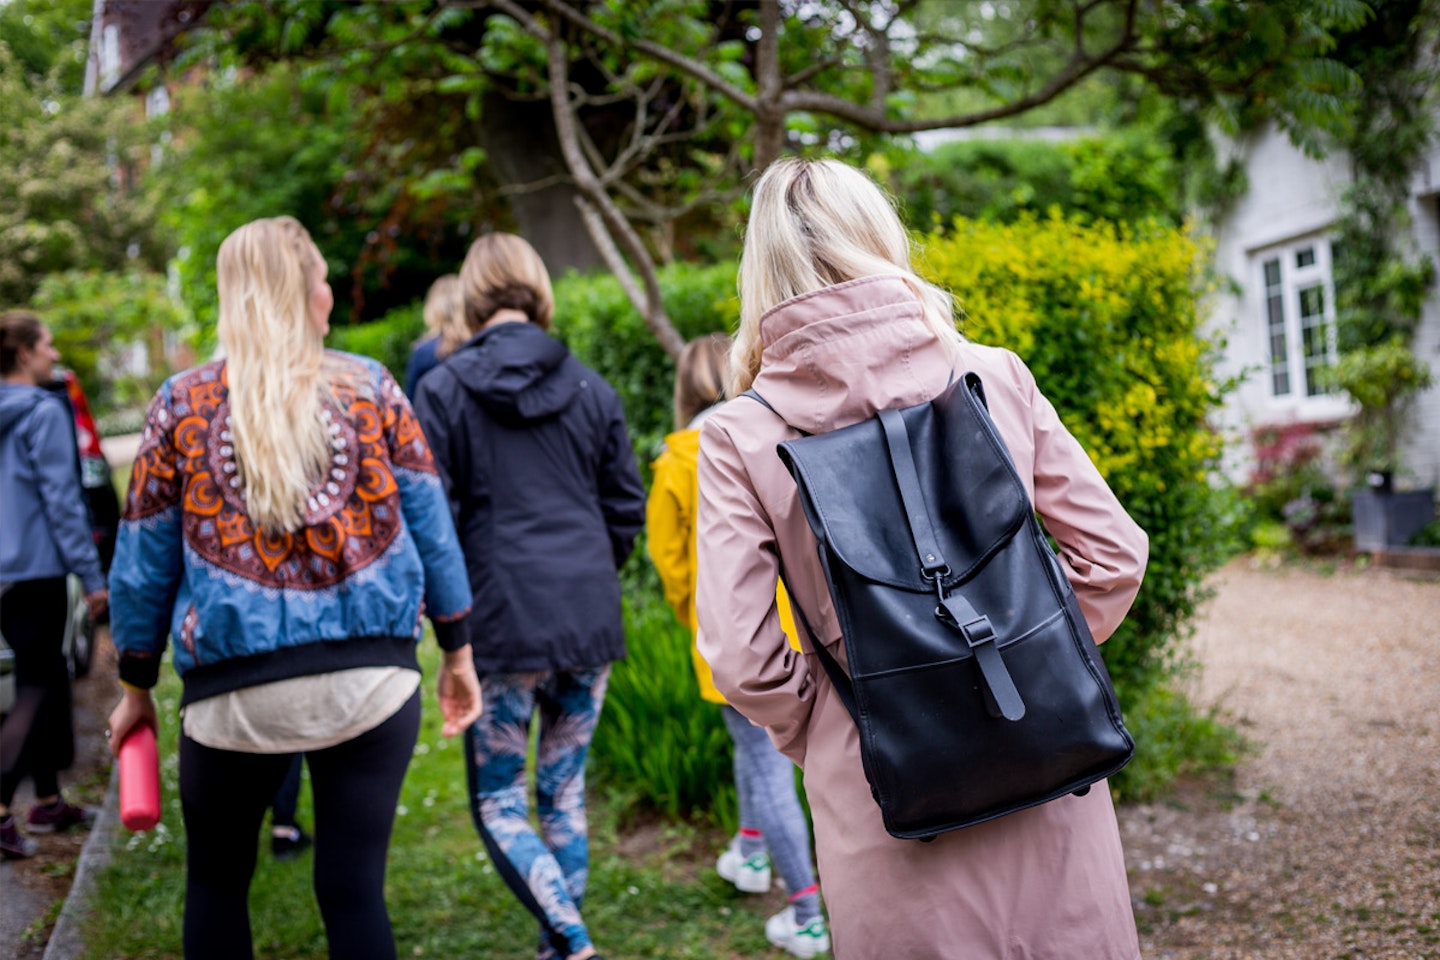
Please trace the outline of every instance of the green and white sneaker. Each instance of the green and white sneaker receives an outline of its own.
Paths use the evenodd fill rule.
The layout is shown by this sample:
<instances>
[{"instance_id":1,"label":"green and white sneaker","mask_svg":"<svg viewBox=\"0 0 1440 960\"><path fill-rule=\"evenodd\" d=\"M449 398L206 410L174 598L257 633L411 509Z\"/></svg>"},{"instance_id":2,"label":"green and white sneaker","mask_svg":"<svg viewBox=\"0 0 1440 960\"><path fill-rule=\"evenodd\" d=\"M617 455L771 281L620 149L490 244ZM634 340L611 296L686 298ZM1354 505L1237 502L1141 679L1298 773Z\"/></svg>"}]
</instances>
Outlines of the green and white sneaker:
<instances>
[{"instance_id":1,"label":"green and white sneaker","mask_svg":"<svg viewBox=\"0 0 1440 960\"><path fill-rule=\"evenodd\" d=\"M830 943L827 926L823 916L818 915L803 925L797 922L793 905L768 919L765 930L770 943L785 950L795 957L810 958L829 951Z\"/></svg>"},{"instance_id":2,"label":"green and white sneaker","mask_svg":"<svg viewBox=\"0 0 1440 960\"><path fill-rule=\"evenodd\" d=\"M748 858L741 856L739 836L732 838L729 845L716 861L716 868L721 877L735 886L740 892L753 893L765 893L771 888L772 875L770 855L763 851Z\"/></svg>"}]
</instances>

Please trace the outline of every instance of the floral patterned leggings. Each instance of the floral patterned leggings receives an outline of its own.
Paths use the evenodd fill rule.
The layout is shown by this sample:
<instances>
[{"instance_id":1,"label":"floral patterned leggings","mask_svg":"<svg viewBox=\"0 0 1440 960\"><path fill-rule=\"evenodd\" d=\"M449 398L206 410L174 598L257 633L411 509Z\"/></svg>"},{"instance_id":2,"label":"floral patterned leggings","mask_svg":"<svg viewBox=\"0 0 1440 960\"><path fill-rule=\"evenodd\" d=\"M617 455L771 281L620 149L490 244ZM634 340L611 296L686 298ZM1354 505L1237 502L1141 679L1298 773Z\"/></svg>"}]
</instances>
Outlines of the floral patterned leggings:
<instances>
[{"instance_id":1,"label":"floral patterned leggings","mask_svg":"<svg viewBox=\"0 0 1440 960\"><path fill-rule=\"evenodd\" d=\"M541 924L540 957L567 956L592 944L580 912L588 876L588 832L584 794L584 764L600 713L610 669L608 665L591 669L489 675L482 678L483 714L466 733L466 759L472 811L478 832L501 877ZM537 711L540 723L535 772L538 814L544 839L530 825L527 795L527 752L531 722Z\"/></svg>"}]
</instances>

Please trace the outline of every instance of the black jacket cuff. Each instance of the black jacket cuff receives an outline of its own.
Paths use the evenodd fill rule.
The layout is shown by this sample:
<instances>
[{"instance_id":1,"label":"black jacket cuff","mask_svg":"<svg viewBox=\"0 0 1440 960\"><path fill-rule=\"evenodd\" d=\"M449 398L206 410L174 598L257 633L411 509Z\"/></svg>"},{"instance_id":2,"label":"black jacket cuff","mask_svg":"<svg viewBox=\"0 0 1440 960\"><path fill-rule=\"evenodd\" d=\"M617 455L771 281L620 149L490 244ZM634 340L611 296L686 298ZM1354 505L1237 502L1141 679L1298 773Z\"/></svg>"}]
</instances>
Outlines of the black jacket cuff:
<instances>
[{"instance_id":1,"label":"black jacket cuff","mask_svg":"<svg viewBox=\"0 0 1440 960\"><path fill-rule=\"evenodd\" d=\"M161 656L146 656L131 654L122 654L119 661L119 679L125 683L138 688L147 690L154 687L158 681L162 660Z\"/></svg>"},{"instance_id":2,"label":"black jacket cuff","mask_svg":"<svg viewBox=\"0 0 1440 960\"><path fill-rule=\"evenodd\" d=\"M468 616L463 616L457 620L446 622L435 620L431 620L436 639L440 647L446 651L454 651L469 645L470 639Z\"/></svg>"}]
</instances>

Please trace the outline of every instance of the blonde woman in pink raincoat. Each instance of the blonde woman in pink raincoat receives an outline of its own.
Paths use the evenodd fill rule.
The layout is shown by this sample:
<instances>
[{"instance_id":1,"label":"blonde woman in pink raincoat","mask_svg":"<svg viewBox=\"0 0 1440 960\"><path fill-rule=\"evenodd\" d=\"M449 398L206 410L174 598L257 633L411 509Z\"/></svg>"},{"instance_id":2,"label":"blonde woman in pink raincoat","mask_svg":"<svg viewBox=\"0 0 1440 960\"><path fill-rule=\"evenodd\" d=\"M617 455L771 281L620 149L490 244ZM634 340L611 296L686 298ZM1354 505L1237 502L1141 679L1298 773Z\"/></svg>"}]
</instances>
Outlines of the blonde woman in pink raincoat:
<instances>
[{"instance_id":1,"label":"blonde woman in pink raincoat","mask_svg":"<svg viewBox=\"0 0 1440 960\"><path fill-rule=\"evenodd\" d=\"M802 767L812 809L821 886L826 891L834 953L841 960L893 957L971 960L1137 960L1139 951L1115 813L1104 781L1091 790L922 842L887 835L862 769L856 727L809 647L797 653L788 646L777 613L774 583L782 565L793 598L830 652L845 663L840 631L793 480L775 453L776 443L807 433L821 433L867 419L881 409L911 406L939 395L954 372L975 371L984 381L989 408L1037 511L1059 546L1062 563L1097 642L1108 638L1123 619L1141 583L1148 539L1124 510L1015 353L964 341L955 328L950 297L914 275L906 233L887 197L864 173L837 161L782 160L767 170L756 187L740 270L741 320L732 355L732 397L753 385L779 415L754 402L734 401L717 410L702 427L699 463L697 616L699 648L721 693Z\"/></svg>"}]
</instances>

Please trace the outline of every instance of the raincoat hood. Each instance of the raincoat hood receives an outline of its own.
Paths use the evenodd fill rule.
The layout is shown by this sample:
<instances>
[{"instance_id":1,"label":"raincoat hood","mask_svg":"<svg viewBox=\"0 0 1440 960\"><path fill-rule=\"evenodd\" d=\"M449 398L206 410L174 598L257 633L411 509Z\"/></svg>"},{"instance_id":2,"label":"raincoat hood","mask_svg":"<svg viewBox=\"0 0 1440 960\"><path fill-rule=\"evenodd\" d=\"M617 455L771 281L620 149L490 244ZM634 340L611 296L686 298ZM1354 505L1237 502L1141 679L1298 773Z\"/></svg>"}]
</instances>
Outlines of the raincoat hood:
<instances>
[{"instance_id":1,"label":"raincoat hood","mask_svg":"<svg viewBox=\"0 0 1440 960\"><path fill-rule=\"evenodd\" d=\"M572 358L566 346L531 322L506 322L481 332L445 361L458 381L487 410L499 419L510 422L546 419L568 408L586 384L586 370Z\"/></svg>"}]
</instances>

